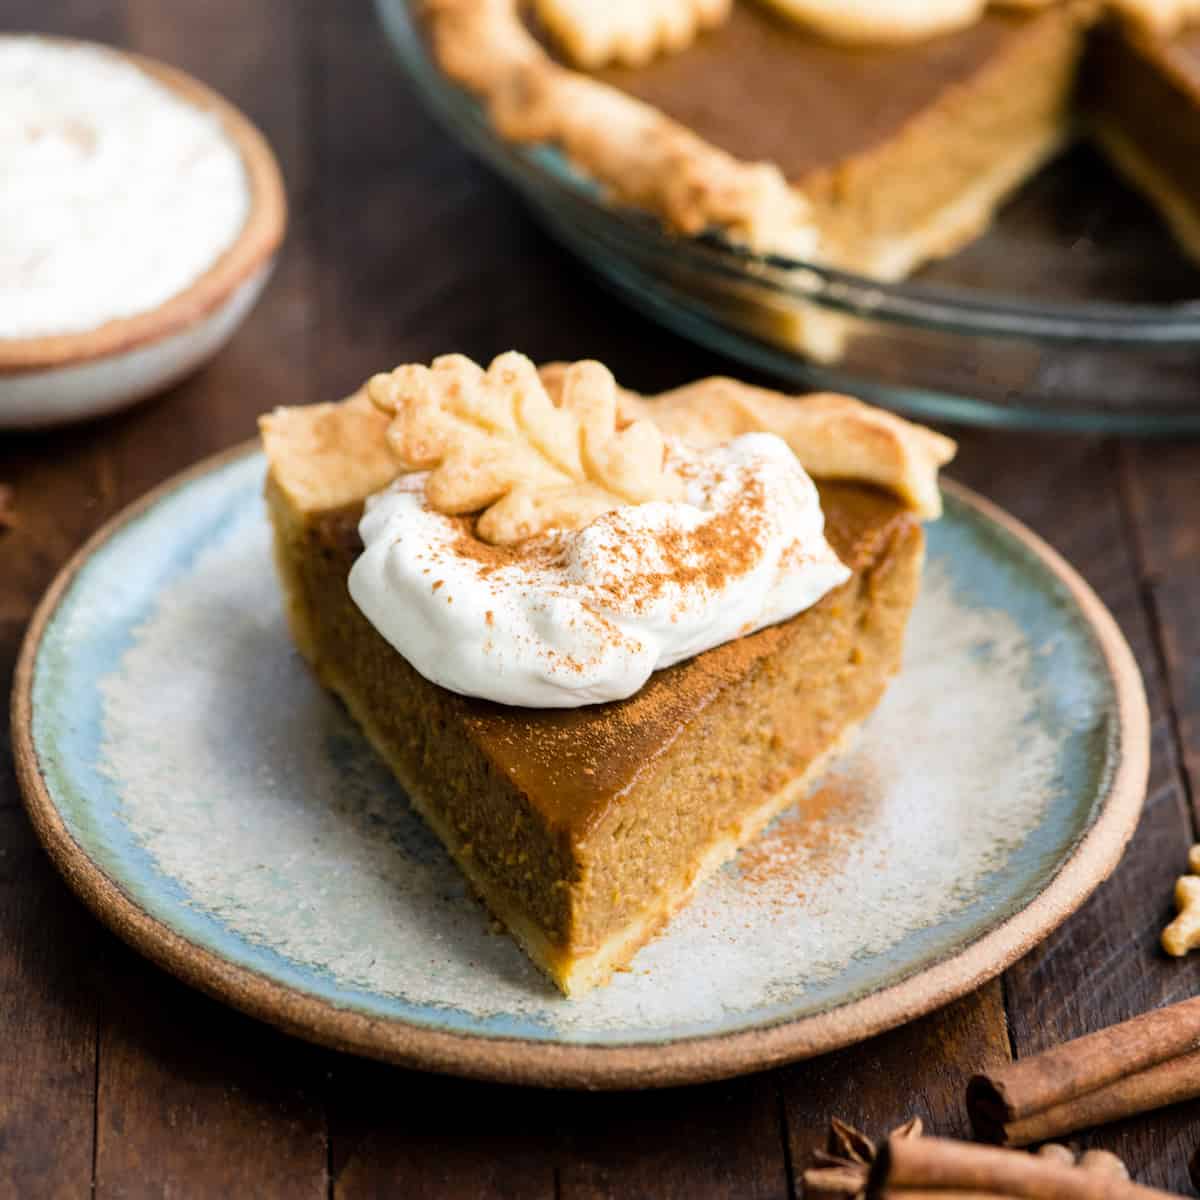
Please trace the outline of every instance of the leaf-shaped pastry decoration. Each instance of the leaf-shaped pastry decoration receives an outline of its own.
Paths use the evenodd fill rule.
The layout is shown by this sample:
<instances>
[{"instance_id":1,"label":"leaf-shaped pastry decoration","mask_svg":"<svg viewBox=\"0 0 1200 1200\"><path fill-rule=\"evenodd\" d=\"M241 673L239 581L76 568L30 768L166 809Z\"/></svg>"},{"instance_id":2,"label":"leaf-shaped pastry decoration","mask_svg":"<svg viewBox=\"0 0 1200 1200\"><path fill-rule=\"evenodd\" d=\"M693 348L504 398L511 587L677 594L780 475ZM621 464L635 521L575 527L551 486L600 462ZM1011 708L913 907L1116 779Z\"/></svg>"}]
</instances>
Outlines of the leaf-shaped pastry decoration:
<instances>
[{"instance_id":1,"label":"leaf-shaped pastry decoration","mask_svg":"<svg viewBox=\"0 0 1200 1200\"><path fill-rule=\"evenodd\" d=\"M618 391L619 412L625 420L651 419L666 435L700 448L714 446L751 432L770 432L785 440L809 475L819 479L861 481L891 491L922 518L933 519L941 514L938 470L954 457L956 444L944 435L847 396L829 393L789 396L722 377L710 377L651 398L623 390ZM541 369L542 380L553 395L560 386L564 366L549 363Z\"/></svg>"},{"instance_id":2,"label":"leaf-shaped pastry decoration","mask_svg":"<svg viewBox=\"0 0 1200 1200\"><path fill-rule=\"evenodd\" d=\"M598 362L577 362L564 369L556 399L551 398L531 361L512 351L495 359L485 371L463 355L436 358L431 366L406 365L372 378L366 387L372 403L392 417L387 437L400 466L406 471L429 471L425 497L432 508L447 514L481 513L475 529L479 537L495 544L513 544L552 528L577 529L604 513L627 505L682 497L683 481L666 466L664 436L650 420L619 421L616 387L611 373Z\"/></svg>"},{"instance_id":3,"label":"leaf-shaped pastry decoration","mask_svg":"<svg viewBox=\"0 0 1200 1200\"><path fill-rule=\"evenodd\" d=\"M536 6L538 17L569 58L579 66L594 69L614 62L636 67L645 64L661 53L674 53L685 48L703 31L724 22L730 10L732 0L607 0L603 4L591 0L537 0Z\"/></svg>"}]
</instances>

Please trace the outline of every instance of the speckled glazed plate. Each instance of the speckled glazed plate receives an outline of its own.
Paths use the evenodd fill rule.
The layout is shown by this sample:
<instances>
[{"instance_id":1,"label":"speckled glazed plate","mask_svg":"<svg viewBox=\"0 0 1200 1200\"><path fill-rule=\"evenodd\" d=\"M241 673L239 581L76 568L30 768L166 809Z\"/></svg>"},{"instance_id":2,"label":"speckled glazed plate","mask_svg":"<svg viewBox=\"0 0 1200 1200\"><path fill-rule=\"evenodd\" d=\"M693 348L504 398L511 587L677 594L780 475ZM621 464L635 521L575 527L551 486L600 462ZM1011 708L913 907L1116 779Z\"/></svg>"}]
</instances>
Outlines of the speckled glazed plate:
<instances>
[{"instance_id":1,"label":"speckled glazed plate","mask_svg":"<svg viewBox=\"0 0 1200 1200\"><path fill-rule=\"evenodd\" d=\"M910 631L905 668L851 752L826 780L812 822L782 817L608 987L571 1002L551 990L507 937L498 934L342 709L312 681L286 635L271 563L260 454L242 449L176 478L104 528L63 571L34 618L18 668L13 716L17 765L33 824L63 874L101 917L148 956L194 985L300 1036L402 1064L535 1084L611 1087L666 1085L744 1072L844 1046L938 1006L991 978L1065 919L1115 866L1140 812L1147 768L1148 720L1137 668L1114 622L1079 577L1029 532L965 490L949 488L945 519L930 527L927 575Z\"/></svg>"}]
</instances>

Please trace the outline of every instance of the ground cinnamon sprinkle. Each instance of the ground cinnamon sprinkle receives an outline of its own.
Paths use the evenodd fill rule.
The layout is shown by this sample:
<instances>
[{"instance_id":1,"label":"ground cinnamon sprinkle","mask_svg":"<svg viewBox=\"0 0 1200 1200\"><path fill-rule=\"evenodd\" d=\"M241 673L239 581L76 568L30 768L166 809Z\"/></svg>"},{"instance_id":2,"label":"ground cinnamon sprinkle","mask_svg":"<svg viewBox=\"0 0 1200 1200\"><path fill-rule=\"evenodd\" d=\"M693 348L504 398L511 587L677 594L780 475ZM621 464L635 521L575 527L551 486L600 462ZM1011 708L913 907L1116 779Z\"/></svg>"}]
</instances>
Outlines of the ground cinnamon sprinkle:
<instances>
[{"instance_id":1,"label":"ground cinnamon sprinkle","mask_svg":"<svg viewBox=\"0 0 1200 1200\"><path fill-rule=\"evenodd\" d=\"M562 557L562 541L553 532L513 545L493 545L477 537L475 532L476 518L472 516L448 517L455 527L455 536L450 548L458 556L476 564L480 577L484 578L507 566L551 566Z\"/></svg>"},{"instance_id":2,"label":"ground cinnamon sprinkle","mask_svg":"<svg viewBox=\"0 0 1200 1200\"><path fill-rule=\"evenodd\" d=\"M649 572L642 563L630 564L631 570L619 575L615 571L601 587L618 602L632 607L651 602L667 584L683 588L698 582L714 592L722 589L729 580L750 570L761 557L761 538L765 517L766 496L760 479L749 477L737 506L719 513L690 531L671 529L661 531L656 536L665 567L663 571ZM618 531L621 514L617 513L613 519Z\"/></svg>"},{"instance_id":3,"label":"ground cinnamon sprinkle","mask_svg":"<svg viewBox=\"0 0 1200 1200\"><path fill-rule=\"evenodd\" d=\"M868 777L861 775L839 775L830 779L788 811L760 838L742 851L738 863L742 880L751 887L773 892L780 903L803 901L806 888L814 879L843 868L847 850L860 835L877 793Z\"/></svg>"},{"instance_id":4,"label":"ground cinnamon sprinkle","mask_svg":"<svg viewBox=\"0 0 1200 1200\"><path fill-rule=\"evenodd\" d=\"M665 570L648 572L643 563L630 563L628 572L613 572L605 583L597 585L619 603L633 605L651 601L668 583L682 588L698 582L717 592L731 579L752 569L761 555L761 539L767 499L760 479L749 477L737 504L688 531L670 528L655 535ZM455 554L476 564L482 579L505 567L547 568L561 563L565 549L564 539L556 531L513 545L494 545L476 537L474 516L450 518L457 528L451 547ZM623 517L620 509L607 516L619 536Z\"/></svg>"},{"instance_id":5,"label":"ground cinnamon sprinkle","mask_svg":"<svg viewBox=\"0 0 1200 1200\"><path fill-rule=\"evenodd\" d=\"M644 647L605 614L654 612L675 622L682 618L691 588L717 596L733 581L753 571L763 560L766 539L776 535L772 499L763 480L752 470L737 468L733 479L717 474L698 502L705 516L693 526L689 519L645 526L633 505L612 510L597 518L591 534L576 542L577 531L552 529L517 544L491 544L477 536L477 519L474 515L444 516L452 529L447 548L487 588L520 586L526 573L536 583L546 580L551 601L565 590L586 618L583 639L595 647L588 658L573 659L546 646L538 652L556 668L583 673L602 664L605 655L624 650L635 657ZM800 545L786 548L784 561L790 566L806 556ZM685 459L682 466L698 475L700 468ZM485 617L488 625L494 625L494 610ZM737 484L736 496L731 494L729 483Z\"/></svg>"}]
</instances>

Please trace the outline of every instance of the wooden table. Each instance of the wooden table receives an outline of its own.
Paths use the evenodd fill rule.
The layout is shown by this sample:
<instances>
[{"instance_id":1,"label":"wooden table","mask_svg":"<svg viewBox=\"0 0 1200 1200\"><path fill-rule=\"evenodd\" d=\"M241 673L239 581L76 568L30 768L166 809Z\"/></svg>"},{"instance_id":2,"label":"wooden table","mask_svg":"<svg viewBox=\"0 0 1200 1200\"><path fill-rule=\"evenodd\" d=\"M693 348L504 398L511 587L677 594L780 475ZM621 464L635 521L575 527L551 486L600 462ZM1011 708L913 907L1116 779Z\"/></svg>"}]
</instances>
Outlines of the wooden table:
<instances>
[{"instance_id":1,"label":"wooden table","mask_svg":"<svg viewBox=\"0 0 1200 1200\"><path fill-rule=\"evenodd\" d=\"M1011 509L1073 560L1116 614L1145 672L1153 713L1153 774L1140 831L1115 877L1053 938L991 985L945 1011L847 1052L734 1082L661 1093L601 1095L537 1093L427 1076L339 1056L287 1038L195 994L138 958L89 916L49 866L21 810L6 746L0 768L0 1196L266 1196L775 1197L796 1194L799 1174L834 1113L877 1133L918 1111L937 1132L964 1135L963 1082L978 1066L1045 1047L1200 990L1200 961L1168 962L1155 948L1195 826L1200 777L1200 445L966 433L954 474ZM211 367L157 402L83 428L0 440L0 480L15 488L15 525L0 535L0 684L6 689L23 629L38 597L71 551L106 518L174 471L253 434L255 416L267 407L340 397L376 369L453 350L481 359L515 346L537 359L595 357L610 363L622 381L649 390L732 367L648 325L615 302L537 230L510 195L433 126L390 61L365 0L335 4L278 0L4 0L0 29L35 29L115 42L180 65L224 92L263 126L281 158L292 198L291 234L274 281L247 326ZM1188 1163L1200 1142L1200 1102L1100 1131L1082 1140L1117 1151L1143 1182L1190 1192Z\"/></svg>"}]
</instances>

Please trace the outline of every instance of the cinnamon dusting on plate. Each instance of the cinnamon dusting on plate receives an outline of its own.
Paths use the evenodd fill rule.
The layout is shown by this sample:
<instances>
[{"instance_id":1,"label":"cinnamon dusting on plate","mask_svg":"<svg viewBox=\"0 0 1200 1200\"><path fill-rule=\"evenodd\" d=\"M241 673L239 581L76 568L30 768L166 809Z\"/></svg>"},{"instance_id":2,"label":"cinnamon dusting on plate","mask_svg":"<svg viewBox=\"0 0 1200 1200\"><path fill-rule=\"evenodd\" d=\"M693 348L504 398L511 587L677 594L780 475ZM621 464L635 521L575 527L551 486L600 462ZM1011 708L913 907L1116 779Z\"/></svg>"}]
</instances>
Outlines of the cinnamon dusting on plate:
<instances>
[{"instance_id":1,"label":"cinnamon dusting on plate","mask_svg":"<svg viewBox=\"0 0 1200 1200\"><path fill-rule=\"evenodd\" d=\"M859 838L879 793L869 774L834 775L785 813L761 837L743 850L738 861L742 881L753 889L772 890L779 905L805 900L808 887L842 868L849 848Z\"/></svg>"}]
</instances>

